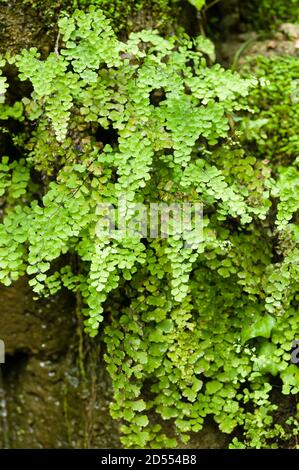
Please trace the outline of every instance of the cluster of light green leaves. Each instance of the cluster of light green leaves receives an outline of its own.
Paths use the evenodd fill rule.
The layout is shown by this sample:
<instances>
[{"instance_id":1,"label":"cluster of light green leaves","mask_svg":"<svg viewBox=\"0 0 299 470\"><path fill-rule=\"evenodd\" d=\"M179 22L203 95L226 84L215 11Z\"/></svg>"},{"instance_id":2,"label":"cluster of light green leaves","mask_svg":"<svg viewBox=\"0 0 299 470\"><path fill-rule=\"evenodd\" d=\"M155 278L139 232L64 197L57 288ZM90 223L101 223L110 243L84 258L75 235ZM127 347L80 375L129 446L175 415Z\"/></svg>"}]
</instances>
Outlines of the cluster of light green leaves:
<instances>
[{"instance_id":1,"label":"cluster of light green leaves","mask_svg":"<svg viewBox=\"0 0 299 470\"><path fill-rule=\"evenodd\" d=\"M106 342L106 362L113 386L112 416L122 422L122 443L127 447L172 447L180 440L187 442L190 433L201 430L206 416L213 415L221 430L229 434L238 426L244 426L247 446L255 440L250 427L271 420L274 408L270 400L271 385L265 378L280 373L285 393L296 393L299 379L287 358L298 327L295 311L298 270L294 264L294 232L289 223L296 197L286 189L291 174L281 169L279 183L271 176L271 166L260 158L244 151L231 129L256 81L208 63L214 56L213 45L206 38L163 38L155 31L148 30L131 34L127 41L119 41L101 10L91 9L88 14L77 10L72 17L64 17L59 21L61 46L44 60L35 48L8 59L18 68L20 80L29 80L34 88L31 96L22 100L26 125L22 141L25 159L14 163L5 157L0 167L0 190L5 197L4 219L0 229L0 280L8 285L26 270L36 294L52 295L64 286L83 298L86 332ZM165 239L143 237L139 233L111 234L101 230L105 222L101 209L103 203L117 206L120 196L132 203L202 203L204 214L200 234L186 239L172 235ZM279 233L283 262L273 262L272 235L283 225ZM271 193L279 199L277 221L271 215ZM29 176L34 171L37 188L27 187ZM165 430L165 421L175 426L176 434ZM246 405L252 402L255 412L249 413ZM265 433L263 444L272 436ZM127 222L134 214L127 213Z\"/></svg>"}]
</instances>

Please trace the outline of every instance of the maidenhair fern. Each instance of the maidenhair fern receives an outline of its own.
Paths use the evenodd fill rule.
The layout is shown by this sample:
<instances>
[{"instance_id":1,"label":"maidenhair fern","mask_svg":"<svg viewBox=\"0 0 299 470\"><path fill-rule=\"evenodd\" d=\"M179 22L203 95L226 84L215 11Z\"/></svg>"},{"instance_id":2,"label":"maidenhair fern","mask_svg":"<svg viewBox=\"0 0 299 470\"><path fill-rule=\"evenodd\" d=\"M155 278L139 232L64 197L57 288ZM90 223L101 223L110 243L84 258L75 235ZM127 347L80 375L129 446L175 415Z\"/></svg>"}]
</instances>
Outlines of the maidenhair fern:
<instances>
[{"instance_id":1,"label":"maidenhair fern","mask_svg":"<svg viewBox=\"0 0 299 470\"><path fill-rule=\"evenodd\" d=\"M0 281L7 285L27 272L34 293L50 296L65 286L83 298L86 332L107 344L105 357L114 392L111 415L122 423L122 440L125 447L171 447L201 429L206 416L213 415L221 430L230 434L237 426L244 426L250 443L250 425L264 415L270 420L274 407L269 400L271 385L264 380L267 374L280 373L286 392L297 390L297 381L287 361L291 339L297 334L295 278L299 276L287 253L282 263L273 263L269 240L271 236L270 195L277 185L266 162L245 153L231 127L243 108L240 103L258 82L211 64L214 55L211 43L206 38L162 38L155 30L132 33L126 42L119 41L101 10L91 9L89 13L77 12L60 20L60 47L44 59L35 48L5 59L17 68L20 79L31 82L33 92L22 100L24 126L21 134L13 137L17 145L21 145L24 158L16 162L4 157L0 166L0 192L5 201L3 222L0 228ZM134 211L129 204L193 204L203 208L200 230L184 237L177 233L161 238L130 231L105 232L105 208L119 207L124 199L129 203L125 221L134 224ZM276 345L284 333L284 313L291 325L284 339L282 358ZM277 221L284 235L288 230L289 215L282 224L279 214ZM169 436L163 423L169 420L174 424L176 432ZM273 354L270 365L264 362L265 350L270 347ZM275 296L278 279L285 291L281 297ZM286 193L280 189L280 204L289 204ZM0 97L6 91L5 79L0 78ZM246 406L249 400L259 412L250 413ZM281 173L280 188L288 175ZM281 205L277 214L285 212ZM234 447L243 445L234 440Z\"/></svg>"}]
</instances>

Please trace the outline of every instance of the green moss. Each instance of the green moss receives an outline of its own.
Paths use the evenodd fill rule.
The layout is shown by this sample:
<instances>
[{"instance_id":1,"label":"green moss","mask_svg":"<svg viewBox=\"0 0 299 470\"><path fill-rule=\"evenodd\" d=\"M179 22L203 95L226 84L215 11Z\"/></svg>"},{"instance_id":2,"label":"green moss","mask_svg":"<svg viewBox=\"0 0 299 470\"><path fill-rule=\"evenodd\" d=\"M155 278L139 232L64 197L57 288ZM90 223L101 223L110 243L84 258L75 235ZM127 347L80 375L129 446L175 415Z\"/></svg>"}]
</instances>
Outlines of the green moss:
<instances>
[{"instance_id":1,"label":"green moss","mask_svg":"<svg viewBox=\"0 0 299 470\"><path fill-rule=\"evenodd\" d=\"M87 6L91 3L102 9L106 16L112 20L114 26L117 29L128 32L141 27L152 27L164 30L169 28L177 16L178 0L139 0L132 2L125 2L121 0L116 0L112 1L106 0L93 0L92 2L84 0L75 0L74 4L81 8Z\"/></svg>"},{"instance_id":2,"label":"green moss","mask_svg":"<svg viewBox=\"0 0 299 470\"><path fill-rule=\"evenodd\" d=\"M207 10L208 21L207 28L211 37L215 37L221 42L224 38L230 40L237 33L243 33L251 31L258 31L259 34L267 36L272 32L277 30L280 24L287 22L294 23L299 23L299 4L298 0L222 0L216 3L212 8ZM210 0L212 6L214 2Z\"/></svg>"},{"instance_id":3,"label":"green moss","mask_svg":"<svg viewBox=\"0 0 299 470\"><path fill-rule=\"evenodd\" d=\"M49 24L56 20L59 14L63 11L71 12L77 8L84 10L88 9L92 4L103 11L107 17L111 20L115 30L127 34L132 31L144 28L156 28L169 33L173 27L180 15L179 0L138 0L134 1L112 0L50 0L22 0L29 4L37 10L41 16L43 16Z\"/></svg>"},{"instance_id":4,"label":"green moss","mask_svg":"<svg viewBox=\"0 0 299 470\"><path fill-rule=\"evenodd\" d=\"M299 5L298 0L239 0L239 10L243 20L250 24L256 29L263 30L275 29L279 23L288 22L299 23Z\"/></svg>"}]
</instances>

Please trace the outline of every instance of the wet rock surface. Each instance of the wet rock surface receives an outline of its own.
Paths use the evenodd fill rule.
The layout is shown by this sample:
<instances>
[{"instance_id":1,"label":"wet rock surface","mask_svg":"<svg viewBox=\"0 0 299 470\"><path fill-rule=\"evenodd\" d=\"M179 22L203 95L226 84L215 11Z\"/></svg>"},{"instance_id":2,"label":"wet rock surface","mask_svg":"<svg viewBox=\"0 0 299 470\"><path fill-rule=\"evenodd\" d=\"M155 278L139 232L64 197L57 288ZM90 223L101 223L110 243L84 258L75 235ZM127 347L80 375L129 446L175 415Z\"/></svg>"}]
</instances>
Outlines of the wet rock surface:
<instances>
[{"instance_id":1,"label":"wet rock surface","mask_svg":"<svg viewBox=\"0 0 299 470\"><path fill-rule=\"evenodd\" d=\"M48 29L45 21L46 15L42 18L38 13L38 11L28 4L21 0L9 0L5 2L0 2L0 53L4 53L8 52L15 53L26 47L31 47L35 46L45 52L49 52L54 44L56 31L55 27Z\"/></svg>"},{"instance_id":2,"label":"wet rock surface","mask_svg":"<svg viewBox=\"0 0 299 470\"><path fill-rule=\"evenodd\" d=\"M33 300L30 288L25 279L16 282L12 287L8 288L0 285L0 332L1 338L5 343L6 354L13 355L20 351L30 354L41 354L45 357L50 357L55 358L67 349L70 339L73 334L75 327L74 318L68 310L73 302L70 297L65 291L55 298L42 300L37 302Z\"/></svg>"},{"instance_id":3,"label":"wet rock surface","mask_svg":"<svg viewBox=\"0 0 299 470\"><path fill-rule=\"evenodd\" d=\"M76 322L74 299L64 293L50 300L33 301L26 279L22 279L10 288L0 287L0 338L4 340L6 349L6 362L1 367L0 396L0 447L21 448L108 448L119 447L118 426L109 416L109 404L111 396L111 388L101 356L98 341L84 338L84 357L80 357L78 350L80 339Z\"/></svg>"}]
</instances>

